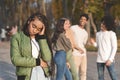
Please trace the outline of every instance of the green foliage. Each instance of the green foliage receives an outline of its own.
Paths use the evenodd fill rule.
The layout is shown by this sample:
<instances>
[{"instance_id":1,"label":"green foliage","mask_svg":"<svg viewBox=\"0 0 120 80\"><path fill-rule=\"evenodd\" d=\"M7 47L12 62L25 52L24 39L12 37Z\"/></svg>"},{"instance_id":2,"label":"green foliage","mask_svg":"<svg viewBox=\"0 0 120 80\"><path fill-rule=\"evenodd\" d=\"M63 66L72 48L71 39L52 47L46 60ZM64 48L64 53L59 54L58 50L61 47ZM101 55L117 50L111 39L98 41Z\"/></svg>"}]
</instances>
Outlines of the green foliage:
<instances>
[{"instance_id":1,"label":"green foliage","mask_svg":"<svg viewBox=\"0 0 120 80\"><path fill-rule=\"evenodd\" d=\"M120 39L118 39L118 52L120 52Z\"/></svg>"},{"instance_id":2,"label":"green foliage","mask_svg":"<svg viewBox=\"0 0 120 80\"><path fill-rule=\"evenodd\" d=\"M75 10L73 15L72 16L73 4L75 0L51 0L50 4L52 4L52 13L55 20L56 20L64 16L63 7L62 1L66 1L67 2L68 16L70 18L72 18L72 22L73 24L77 24L78 23L79 15L83 13L89 13L89 12L93 14L93 18L96 24L100 24L99 23L101 19L104 15L104 0L77 0L77 3L75 5ZM29 15L37 11L41 11L41 8L44 6L40 6L42 0L21 0L21 3L17 2L20 0L0 0L0 4L1 10L0 12L1 16L2 21L3 19L4 24L19 23L19 19L23 20L22 21L22 23L24 23ZM112 6L110 10L110 13L115 17L117 16L120 20L120 9L119 11L120 4L120 0L105 0L108 1L111 5L112 3ZM39 6L38 8L31 8L31 6L30 6L34 1L38 1L37 2ZM48 15L49 13L49 11L45 11L47 12ZM89 2L84 2L87 1ZM22 6L22 10L21 8Z\"/></svg>"},{"instance_id":3,"label":"green foliage","mask_svg":"<svg viewBox=\"0 0 120 80\"><path fill-rule=\"evenodd\" d=\"M103 5L103 1L99 0L93 0L95 1L91 0L87 0L89 1L86 3L83 2L83 0L77 0L77 2L74 16L73 20L73 24L79 23L77 22L79 18L79 15L83 13L87 13L88 15L89 12L93 14L93 18L94 20L95 18L96 22L100 21L101 17L103 17L104 13Z\"/></svg>"},{"instance_id":4,"label":"green foliage","mask_svg":"<svg viewBox=\"0 0 120 80\"><path fill-rule=\"evenodd\" d=\"M77 0L75 11L73 16L74 16L72 20L73 25L74 24L78 24L80 14L84 13L83 12L83 7L84 9L83 5L84 5L82 1L83 0Z\"/></svg>"},{"instance_id":5,"label":"green foliage","mask_svg":"<svg viewBox=\"0 0 120 80\"><path fill-rule=\"evenodd\" d=\"M120 4L117 4L113 6L110 11L113 16L117 16L120 17L120 12L119 7L120 9Z\"/></svg>"},{"instance_id":6,"label":"green foliage","mask_svg":"<svg viewBox=\"0 0 120 80\"><path fill-rule=\"evenodd\" d=\"M73 0L67 0L68 12L69 17L71 18L72 14L73 2Z\"/></svg>"},{"instance_id":7,"label":"green foliage","mask_svg":"<svg viewBox=\"0 0 120 80\"><path fill-rule=\"evenodd\" d=\"M97 51L97 48L91 45L87 45L86 47L87 51Z\"/></svg>"},{"instance_id":8,"label":"green foliage","mask_svg":"<svg viewBox=\"0 0 120 80\"><path fill-rule=\"evenodd\" d=\"M52 12L55 19L56 20L63 16L62 1L63 0L52 0Z\"/></svg>"}]
</instances>

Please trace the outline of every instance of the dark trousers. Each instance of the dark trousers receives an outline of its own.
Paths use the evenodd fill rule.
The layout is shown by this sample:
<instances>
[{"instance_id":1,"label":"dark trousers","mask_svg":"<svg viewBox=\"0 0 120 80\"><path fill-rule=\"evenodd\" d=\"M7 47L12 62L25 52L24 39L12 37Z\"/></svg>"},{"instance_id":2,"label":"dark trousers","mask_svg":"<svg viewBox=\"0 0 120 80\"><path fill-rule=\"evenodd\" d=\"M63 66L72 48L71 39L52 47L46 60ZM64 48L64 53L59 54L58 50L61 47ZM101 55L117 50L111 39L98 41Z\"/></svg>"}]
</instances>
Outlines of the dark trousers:
<instances>
[{"instance_id":1,"label":"dark trousers","mask_svg":"<svg viewBox=\"0 0 120 80\"><path fill-rule=\"evenodd\" d=\"M25 80L25 76L17 76L17 80Z\"/></svg>"}]
</instances>

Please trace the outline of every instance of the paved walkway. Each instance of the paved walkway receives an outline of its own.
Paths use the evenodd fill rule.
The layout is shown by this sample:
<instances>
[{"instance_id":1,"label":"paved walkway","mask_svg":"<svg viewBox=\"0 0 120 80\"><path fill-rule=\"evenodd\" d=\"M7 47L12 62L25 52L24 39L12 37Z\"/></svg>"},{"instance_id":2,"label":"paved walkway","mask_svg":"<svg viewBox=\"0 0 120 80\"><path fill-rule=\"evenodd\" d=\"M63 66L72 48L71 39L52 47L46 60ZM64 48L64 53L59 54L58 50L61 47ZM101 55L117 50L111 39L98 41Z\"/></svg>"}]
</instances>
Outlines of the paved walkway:
<instances>
[{"instance_id":1,"label":"paved walkway","mask_svg":"<svg viewBox=\"0 0 120 80\"><path fill-rule=\"evenodd\" d=\"M16 80L15 69L15 67L11 64L10 57L10 49L9 42L6 42L2 43L1 41L0 46L0 80Z\"/></svg>"},{"instance_id":2,"label":"paved walkway","mask_svg":"<svg viewBox=\"0 0 120 80\"><path fill-rule=\"evenodd\" d=\"M16 80L15 69L15 67L11 64L10 57L10 49L9 42L3 42L5 43L0 43L0 80ZM88 52L87 56L88 58L88 65L87 76L87 80L99 80L97 79L97 75L96 60L96 52ZM118 80L120 79L120 54L117 54L116 59L116 65L115 63L116 66L115 67L117 72L118 78ZM111 80L108 74L107 69L105 72L105 80Z\"/></svg>"}]
</instances>

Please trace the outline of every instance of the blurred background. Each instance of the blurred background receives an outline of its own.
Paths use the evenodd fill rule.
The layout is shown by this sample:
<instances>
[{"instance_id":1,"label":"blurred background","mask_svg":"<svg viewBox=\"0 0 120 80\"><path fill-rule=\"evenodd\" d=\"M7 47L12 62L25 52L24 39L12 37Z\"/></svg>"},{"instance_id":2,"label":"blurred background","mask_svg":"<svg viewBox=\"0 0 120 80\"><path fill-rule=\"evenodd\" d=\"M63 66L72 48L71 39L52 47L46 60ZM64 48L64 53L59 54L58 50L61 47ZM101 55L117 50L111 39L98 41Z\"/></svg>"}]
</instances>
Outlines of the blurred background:
<instances>
[{"instance_id":1,"label":"blurred background","mask_svg":"<svg viewBox=\"0 0 120 80\"><path fill-rule=\"evenodd\" d=\"M10 32L13 28L17 27L19 31L23 26L26 21L27 18L32 14L36 12L40 12L47 16L48 20L49 18L50 28L52 30L54 30L54 25L56 22L56 20L62 17L66 17L70 19L73 25L78 23L78 19L80 15L80 14L85 13L89 15L89 20L87 26L86 24L86 29L89 35L89 40L91 36L92 37L95 37L95 33L100 30L100 26L101 18L105 15L112 15L115 19L116 26L116 31L118 39L119 39L120 39L120 9L119 11L120 5L120 0L0 0L0 33L4 32L6 35L7 36L5 40L7 40L9 41L11 33ZM119 40L118 40L119 44L120 42ZM4 41L4 39L2 40Z\"/></svg>"},{"instance_id":2,"label":"blurred background","mask_svg":"<svg viewBox=\"0 0 120 80\"><path fill-rule=\"evenodd\" d=\"M10 40L11 36L17 32L17 31L21 30L28 17L32 14L36 12L40 12L45 15L46 15L49 21L50 28L50 35L54 30L55 24L58 19L62 17L66 17L70 19L73 25L77 24L79 16L83 13L85 13L89 15L89 20L87 26L86 24L86 29L89 35L89 39L91 38L95 38L95 33L100 30L100 28L101 18L105 15L112 15L115 19L115 24L118 41L118 51L116 57L116 66L115 66L117 71L118 79L120 79L120 72L119 68L120 64L120 23L120 0L0 0L0 80L16 80L15 69L14 65L11 63L10 56ZM90 44L88 39L88 43L86 46L88 53L87 52L88 62L88 67L87 76L88 80L97 80L97 68L95 62L96 64L96 51L98 50L91 45ZM110 78L106 70L105 73L105 78L106 80L110 80Z\"/></svg>"}]
</instances>

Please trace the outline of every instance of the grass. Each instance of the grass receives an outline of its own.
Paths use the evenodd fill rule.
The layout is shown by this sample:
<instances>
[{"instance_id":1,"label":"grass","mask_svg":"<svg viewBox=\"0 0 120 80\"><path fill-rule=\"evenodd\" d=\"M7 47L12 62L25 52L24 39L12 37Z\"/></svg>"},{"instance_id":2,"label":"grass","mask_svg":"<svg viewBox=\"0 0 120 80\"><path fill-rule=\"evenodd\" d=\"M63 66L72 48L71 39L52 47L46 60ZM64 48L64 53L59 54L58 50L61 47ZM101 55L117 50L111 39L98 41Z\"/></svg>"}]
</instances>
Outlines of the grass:
<instances>
[{"instance_id":1,"label":"grass","mask_svg":"<svg viewBox=\"0 0 120 80\"><path fill-rule=\"evenodd\" d=\"M120 52L120 38L118 41L118 52Z\"/></svg>"}]
</instances>

